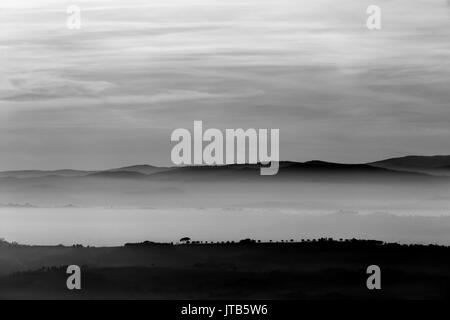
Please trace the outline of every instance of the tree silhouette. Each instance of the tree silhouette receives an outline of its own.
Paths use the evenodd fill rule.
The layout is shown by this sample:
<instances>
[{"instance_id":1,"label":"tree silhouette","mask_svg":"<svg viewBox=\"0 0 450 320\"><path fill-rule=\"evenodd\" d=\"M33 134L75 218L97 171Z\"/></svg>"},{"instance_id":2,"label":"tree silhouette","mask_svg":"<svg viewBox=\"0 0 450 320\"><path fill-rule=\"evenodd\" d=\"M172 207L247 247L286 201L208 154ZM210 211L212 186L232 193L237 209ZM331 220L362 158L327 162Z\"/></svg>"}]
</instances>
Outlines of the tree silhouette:
<instances>
[{"instance_id":1,"label":"tree silhouette","mask_svg":"<svg viewBox=\"0 0 450 320\"><path fill-rule=\"evenodd\" d=\"M191 240L191 238L187 237L184 237L180 239L180 242L188 244L186 243L189 243Z\"/></svg>"}]
</instances>

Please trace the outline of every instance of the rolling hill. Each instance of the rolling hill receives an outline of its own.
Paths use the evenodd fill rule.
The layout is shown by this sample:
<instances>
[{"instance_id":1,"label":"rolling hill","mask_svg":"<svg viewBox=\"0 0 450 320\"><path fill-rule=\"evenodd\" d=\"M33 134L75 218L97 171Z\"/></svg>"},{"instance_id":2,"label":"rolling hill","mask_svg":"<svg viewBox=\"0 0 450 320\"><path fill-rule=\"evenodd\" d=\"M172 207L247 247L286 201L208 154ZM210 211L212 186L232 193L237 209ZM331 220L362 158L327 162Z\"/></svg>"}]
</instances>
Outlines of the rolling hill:
<instances>
[{"instance_id":1,"label":"rolling hill","mask_svg":"<svg viewBox=\"0 0 450 320\"><path fill-rule=\"evenodd\" d=\"M394 170L395 170L424 173L435 175L443 175L447 176L450 175L450 156L405 156L407 157L392 158L380 161L369 163L371 166Z\"/></svg>"},{"instance_id":2,"label":"rolling hill","mask_svg":"<svg viewBox=\"0 0 450 320\"><path fill-rule=\"evenodd\" d=\"M385 181L392 180L407 180L428 181L440 179L434 175L440 171L445 173L450 167L450 156L431 157L413 157L396 158L365 164L345 164L328 162L316 160L305 162L297 162L283 161L279 163L280 168L278 174L274 176L260 176L261 164L238 164L218 166L159 167L148 165L139 165L96 171L68 170L43 171L33 170L0 172L0 178L18 179L37 178L103 178L165 180L199 181L212 179L220 181L249 179L282 180L302 179L323 181L328 180L381 180Z\"/></svg>"}]
</instances>

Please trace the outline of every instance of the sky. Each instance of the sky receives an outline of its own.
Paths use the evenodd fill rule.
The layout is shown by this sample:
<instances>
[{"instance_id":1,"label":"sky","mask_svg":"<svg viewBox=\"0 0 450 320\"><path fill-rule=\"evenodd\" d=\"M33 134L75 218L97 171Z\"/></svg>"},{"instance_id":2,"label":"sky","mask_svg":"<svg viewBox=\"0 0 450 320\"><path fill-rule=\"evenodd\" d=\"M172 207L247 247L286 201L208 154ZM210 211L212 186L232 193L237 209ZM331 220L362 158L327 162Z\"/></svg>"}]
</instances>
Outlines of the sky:
<instances>
[{"instance_id":1,"label":"sky","mask_svg":"<svg viewBox=\"0 0 450 320\"><path fill-rule=\"evenodd\" d=\"M231 0L71 0L1 0L0 8L0 170L31 169L103 169L135 164L170 165L171 132L178 128L192 129L194 120L202 120L205 128L280 128L280 156L282 160L306 161L314 159L352 163L373 161L389 157L417 154L423 155L450 154L450 0ZM366 28L367 6L376 4L382 9L382 29L373 31ZM81 9L81 30L69 30L66 26L68 5L78 5Z\"/></svg>"}]
</instances>

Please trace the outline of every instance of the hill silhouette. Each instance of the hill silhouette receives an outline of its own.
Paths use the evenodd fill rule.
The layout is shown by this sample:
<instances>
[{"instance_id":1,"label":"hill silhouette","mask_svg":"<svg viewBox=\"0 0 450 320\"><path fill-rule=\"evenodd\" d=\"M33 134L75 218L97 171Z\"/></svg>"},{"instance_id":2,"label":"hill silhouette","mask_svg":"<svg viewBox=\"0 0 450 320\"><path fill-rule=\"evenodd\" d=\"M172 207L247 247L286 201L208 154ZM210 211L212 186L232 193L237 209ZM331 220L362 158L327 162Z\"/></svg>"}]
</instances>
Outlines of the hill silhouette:
<instances>
[{"instance_id":1,"label":"hill silhouette","mask_svg":"<svg viewBox=\"0 0 450 320\"><path fill-rule=\"evenodd\" d=\"M377 167L389 169L394 170L406 171L410 172L423 173L434 175L449 176L450 174L450 156L408 156L396 158L392 158L384 160L371 163L369 165Z\"/></svg>"},{"instance_id":2,"label":"hill silhouette","mask_svg":"<svg viewBox=\"0 0 450 320\"><path fill-rule=\"evenodd\" d=\"M93 248L79 246L65 247L61 246L47 247L0 244L1 258L15 257L10 265L0 264L0 297L7 299L214 299L310 299L316 300L343 299L369 300L390 299L412 300L421 299L448 299L450 295L450 248L441 246L402 245L371 240L356 240L310 239L302 242L260 243L249 239L238 242L173 245L169 243L156 243L148 241L121 247ZM82 269L82 290L77 292L66 290L67 265L75 263ZM380 266L382 274L382 290L371 291L366 288L367 267L374 264ZM420 256L420 268L417 260Z\"/></svg>"},{"instance_id":3,"label":"hill silhouette","mask_svg":"<svg viewBox=\"0 0 450 320\"><path fill-rule=\"evenodd\" d=\"M296 180L303 181L369 181L394 181L398 182L405 181L419 181L423 182L432 181L440 181L439 177L431 176L425 173L413 172L407 172L400 170L389 169L372 166L368 164L343 164L320 161L296 162L283 161L279 163L279 171L277 175L273 176L261 176L260 173L261 164L245 164L241 165L237 164L220 166L196 166L173 168L168 170L153 174L150 177L157 180L178 180L203 181L213 179L218 179L218 181L235 180L256 180L260 181L264 179L268 181Z\"/></svg>"},{"instance_id":4,"label":"hill silhouette","mask_svg":"<svg viewBox=\"0 0 450 320\"><path fill-rule=\"evenodd\" d=\"M76 177L85 176L97 171L86 171L80 170L64 169L59 170L28 170L6 171L0 172L0 178L4 178L8 177L15 178L36 178L50 176L72 177Z\"/></svg>"},{"instance_id":5,"label":"hill silhouette","mask_svg":"<svg viewBox=\"0 0 450 320\"><path fill-rule=\"evenodd\" d=\"M139 172L131 171L100 171L102 172L98 172L90 174L84 177L90 177L109 178L132 179L136 179L143 178L147 177L147 175Z\"/></svg>"},{"instance_id":6,"label":"hill silhouette","mask_svg":"<svg viewBox=\"0 0 450 320\"><path fill-rule=\"evenodd\" d=\"M372 165L387 167L395 167L426 168L437 168L441 167L450 166L450 156L444 155L438 156L408 156L388 159L371 163L369 164Z\"/></svg>"},{"instance_id":7,"label":"hill silhouette","mask_svg":"<svg viewBox=\"0 0 450 320\"><path fill-rule=\"evenodd\" d=\"M384 168L368 164L348 164L334 163L315 160L306 162L281 161L278 175L270 176L260 176L261 164L238 164L219 166L158 167L142 165L96 171L76 171L69 175L65 172L53 171L35 172L30 176L25 176L21 173L15 176L16 172L4 172L0 174L0 203L30 203L40 206L56 206L71 203L80 207L93 206L116 206L149 207L179 204L190 207L220 206L224 207L240 205L259 206L269 199L284 206L309 209L321 207L328 210L351 209L346 205L359 203L363 207L370 201L374 210L386 211L386 200L395 201L405 208L412 199L416 199L416 213L420 214L421 207L435 208L447 198L446 191L450 183L450 177L441 173L413 172L407 170Z\"/></svg>"},{"instance_id":8,"label":"hill silhouette","mask_svg":"<svg viewBox=\"0 0 450 320\"><path fill-rule=\"evenodd\" d=\"M322 180L328 176L332 178L370 178L420 180L430 180L429 174L437 175L440 171L445 176L445 172L450 169L450 156L435 156L431 157L421 156L409 156L398 158L393 158L375 162L362 164L352 164L336 163L317 160L302 162L283 161L279 162L280 169L277 177L288 178L318 178ZM0 172L0 178L12 178L69 177L96 177L119 178L142 178L147 176L156 179L203 179L215 176L222 179L250 178L260 176L259 171L263 164L232 164L217 166L203 166L160 167L148 165L138 165L95 171L69 170L71 169L50 171L33 170L11 171Z\"/></svg>"},{"instance_id":9,"label":"hill silhouette","mask_svg":"<svg viewBox=\"0 0 450 320\"><path fill-rule=\"evenodd\" d=\"M159 167L145 164L143 165L136 165L107 170L107 172L135 172L147 175L167 170L171 169L170 168L164 167Z\"/></svg>"}]
</instances>

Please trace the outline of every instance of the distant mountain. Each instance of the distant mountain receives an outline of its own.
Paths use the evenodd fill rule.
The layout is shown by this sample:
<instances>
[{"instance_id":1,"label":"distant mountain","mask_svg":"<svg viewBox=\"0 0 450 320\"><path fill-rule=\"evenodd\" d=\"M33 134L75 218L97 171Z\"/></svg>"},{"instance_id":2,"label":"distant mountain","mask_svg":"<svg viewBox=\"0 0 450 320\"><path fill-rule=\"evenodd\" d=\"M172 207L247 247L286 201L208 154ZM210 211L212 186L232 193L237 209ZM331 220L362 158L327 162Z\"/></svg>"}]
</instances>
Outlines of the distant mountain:
<instances>
[{"instance_id":1,"label":"distant mountain","mask_svg":"<svg viewBox=\"0 0 450 320\"><path fill-rule=\"evenodd\" d=\"M180 167L150 175L148 179L165 180L179 180L198 181L207 180L216 181L260 179L269 179L273 181L287 180L310 181L318 181L369 180L373 181L377 180L384 181L391 180L400 182L404 180L431 181L437 178L423 173L415 173L393 170L374 166L366 164L344 164L319 161L311 161L302 163L298 162L286 162L279 163L279 173L275 176L261 176L260 173L261 164L254 164L215 166L200 166Z\"/></svg>"},{"instance_id":2,"label":"distant mountain","mask_svg":"<svg viewBox=\"0 0 450 320\"><path fill-rule=\"evenodd\" d=\"M450 156L407 156L405 157L393 158L375 162L369 164L369 165L382 168L389 169L413 172L417 172L430 174L437 175L450 175Z\"/></svg>"},{"instance_id":3,"label":"distant mountain","mask_svg":"<svg viewBox=\"0 0 450 320\"><path fill-rule=\"evenodd\" d=\"M139 172L129 171L99 171L101 172L96 172L89 175L85 177L91 177L112 178L125 178L130 179L143 178L147 177L147 175Z\"/></svg>"},{"instance_id":4,"label":"distant mountain","mask_svg":"<svg viewBox=\"0 0 450 320\"><path fill-rule=\"evenodd\" d=\"M434 168L445 167L445 166L450 167L450 156L404 156L406 157L392 158L388 159L371 163L370 165L387 166L394 167L392 166L405 167L430 168Z\"/></svg>"},{"instance_id":5,"label":"distant mountain","mask_svg":"<svg viewBox=\"0 0 450 320\"><path fill-rule=\"evenodd\" d=\"M132 166L124 167L114 169L106 170L106 172L136 172L147 175L151 174L168 170L170 170L170 168L163 167L159 167L148 165L136 165Z\"/></svg>"},{"instance_id":6,"label":"distant mountain","mask_svg":"<svg viewBox=\"0 0 450 320\"><path fill-rule=\"evenodd\" d=\"M411 180L424 181L437 180L432 175L436 175L450 173L450 156L424 157L411 156L400 158L394 158L366 164L347 164L327 162L317 160L305 162L297 162L283 161L279 163L279 173L275 176L260 176L261 164L239 164L216 166L159 167L148 165L137 165L98 171L63 170L49 171L39 171L35 170L0 172L0 178L56 178L60 177L69 178L75 177L98 178L145 179L158 181L162 180L203 181L218 181L259 179L286 180L321 181L363 180L398 181Z\"/></svg>"},{"instance_id":7,"label":"distant mountain","mask_svg":"<svg viewBox=\"0 0 450 320\"><path fill-rule=\"evenodd\" d=\"M36 178L50 176L73 177L79 177L88 175L96 171L86 171L78 170L64 169L62 170L47 171L43 170L28 170L8 171L0 172L0 178L8 177L17 178Z\"/></svg>"},{"instance_id":8,"label":"distant mountain","mask_svg":"<svg viewBox=\"0 0 450 320\"><path fill-rule=\"evenodd\" d=\"M49 171L43 176L24 178L12 177L10 172L0 179L0 204L30 203L40 207L58 208L67 204L73 204L79 208L96 207L140 207L144 208L169 207L203 208L214 207L239 208L243 206L259 208L289 208L338 210L343 209L348 210L366 206L374 211L386 211L390 204L404 208L412 213L437 207L445 209L450 199L448 193L450 182L450 177L434 176L426 173L412 172L383 168L368 164L343 164L320 161L294 162L283 161L279 163L279 173L274 176L260 176L260 164L240 164L220 166L193 166L166 168L159 168L143 165L91 172L79 172L74 176L62 176Z\"/></svg>"},{"instance_id":9,"label":"distant mountain","mask_svg":"<svg viewBox=\"0 0 450 320\"><path fill-rule=\"evenodd\" d=\"M72 177L95 176L122 177L127 176L126 172L137 173L144 175L146 175L164 171L171 168L158 167L147 165L136 165L133 166L103 170L92 171L74 170L68 169L48 171L44 170L28 170L8 171L0 172L0 178L29 178L52 177ZM133 174L128 175L133 177ZM118 174L111 174L113 173L120 173Z\"/></svg>"}]
</instances>

